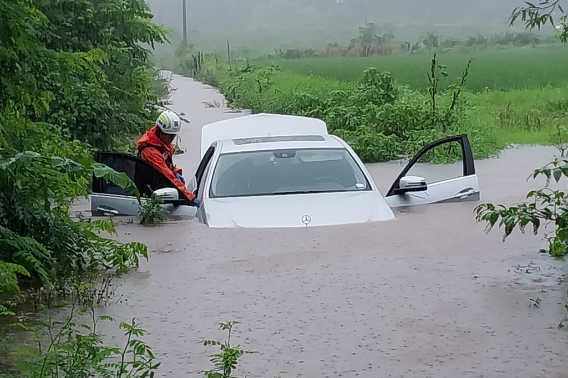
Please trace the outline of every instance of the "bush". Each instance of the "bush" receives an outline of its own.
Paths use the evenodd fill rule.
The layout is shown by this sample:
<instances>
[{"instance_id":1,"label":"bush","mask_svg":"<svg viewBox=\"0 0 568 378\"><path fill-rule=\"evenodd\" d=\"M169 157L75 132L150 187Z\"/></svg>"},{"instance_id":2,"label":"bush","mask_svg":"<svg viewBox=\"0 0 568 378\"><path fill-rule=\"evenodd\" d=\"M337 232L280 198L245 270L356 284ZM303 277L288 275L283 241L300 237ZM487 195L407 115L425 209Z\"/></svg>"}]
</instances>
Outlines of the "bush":
<instances>
[{"instance_id":1,"label":"bush","mask_svg":"<svg viewBox=\"0 0 568 378\"><path fill-rule=\"evenodd\" d=\"M150 22L152 15L147 4L142 0L134 0L126 8L120 0L57 2L42 0L31 2L20 0L13 1L0 0L0 45L4 48L0 53L0 78L3 88L0 98L0 112L4 112L8 103L24 104L23 114L31 121L58 125L72 137L89 143L99 148L109 148L115 145L114 137L124 136L143 130L146 124L155 118L159 100L152 90L152 74L149 70L149 51L141 45L145 43L152 45L165 40L165 29Z\"/></svg>"},{"instance_id":2,"label":"bush","mask_svg":"<svg viewBox=\"0 0 568 378\"><path fill-rule=\"evenodd\" d=\"M253 113L263 112L304 116L319 118L326 122L329 132L346 140L364 162L378 162L415 154L424 145L434 140L451 134L468 133L476 156L488 156L498 149L491 132L485 127L474 126L461 104L461 91L468 73L469 65L463 73L460 82L443 92L438 89L439 79L447 74L434 55L430 72L430 89L428 95L413 91L405 87L396 87L390 73L382 73L371 67L364 71L361 81L357 83L348 83L311 76L303 76L281 71L278 66L259 67L248 64L242 68L217 65L214 71L220 84L219 89L225 96L229 104L235 107L251 109ZM449 162L459 158L458 153L428 157L438 162Z\"/></svg>"},{"instance_id":3,"label":"bush","mask_svg":"<svg viewBox=\"0 0 568 378\"><path fill-rule=\"evenodd\" d=\"M140 243L127 243L123 244L98 236L98 232L115 233L113 225L107 221L73 221L69 216L69 209L73 200L82 194L86 196L85 183L92 174L108 179L125 188L129 188L136 194L135 186L124 173L119 174L104 165L94 164L89 169L69 159L54 156L46 157L31 151L21 152L0 150L0 260L16 264L24 269L17 273L39 278L44 285L56 285L60 283L59 278L68 279L72 277L80 278L81 274L95 270L114 270L120 274L128 271L130 263L138 264L138 254L147 257L146 247ZM14 270L12 266L5 266L12 278L0 288L0 294L5 293L19 294L17 277L12 274Z\"/></svg>"},{"instance_id":4,"label":"bush","mask_svg":"<svg viewBox=\"0 0 568 378\"><path fill-rule=\"evenodd\" d=\"M72 201L85 195L92 175L110 180L138 195L135 186L128 178L92 161L93 148L113 148L118 140L142 129L159 105L148 50L141 45L164 41L165 31L150 21L152 17L144 0L132 0L126 8L121 0L57 2L49 1L0 0L0 81L2 85L0 102L0 305L10 296L19 294L21 281L27 277L38 281L45 287L59 286L79 281L86 273L109 270L122 274L138 262L139 256L147 257L146 247L139 243L118 243L101 235L116 232L110 221L71 220L69 212Z\"/></svg>"}]
</instances>

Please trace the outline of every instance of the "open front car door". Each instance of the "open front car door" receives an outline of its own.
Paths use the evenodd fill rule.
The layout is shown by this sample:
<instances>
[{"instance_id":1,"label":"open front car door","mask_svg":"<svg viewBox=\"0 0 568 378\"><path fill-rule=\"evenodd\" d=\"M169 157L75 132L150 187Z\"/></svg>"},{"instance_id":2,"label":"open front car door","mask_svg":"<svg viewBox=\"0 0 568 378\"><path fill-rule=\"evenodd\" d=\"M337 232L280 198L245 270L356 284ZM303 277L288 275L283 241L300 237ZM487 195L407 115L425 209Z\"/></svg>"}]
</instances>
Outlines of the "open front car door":
<instances>
[{"instance_id":1,"label":"open front car door","mask_svg":"<svg viewBox=\"0 0 568 378\"><path fill-rule=\"evenodd\" d=\"M474 161L469 141L466 134L448 137L435 141L422 148L413 158L397 178L386 195L385 200L391 208L443 202L466 201L475 201L480 199L480 191L478 179L475 170ZM452 157L459 161L452 164L435 164L426 162L437 157Z\"/></svg>"},{"instance_id":2,"label":"open front car door","mask_svg":"<svg viewBox=\"0 0 568 378\"><path fill-rule=\"evenodd\" d=\"M133 155L122 153L97 151L95 155L95 161L106 165L119 172L123 172L132 180L143 197L150 197L153 192L163 199L163 206L170 212L175 211L181 215L194 215L196 210L191 206L188 198L179 190L160 172L147 162ZM92 177L92 189L90 198L92 214L96 216L108 214L117 215L139 215L140 207L136 197L127 191L101 178Z\"/></svg>"}]
</instances>

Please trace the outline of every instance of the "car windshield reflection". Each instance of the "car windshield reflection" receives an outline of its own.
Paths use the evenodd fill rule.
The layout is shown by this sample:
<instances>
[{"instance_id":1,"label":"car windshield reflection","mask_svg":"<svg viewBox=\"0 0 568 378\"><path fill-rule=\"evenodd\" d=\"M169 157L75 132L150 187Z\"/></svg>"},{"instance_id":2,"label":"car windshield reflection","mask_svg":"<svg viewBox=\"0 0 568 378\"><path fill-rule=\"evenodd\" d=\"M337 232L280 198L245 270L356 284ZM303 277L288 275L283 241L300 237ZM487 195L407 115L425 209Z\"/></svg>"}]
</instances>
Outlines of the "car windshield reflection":
<instances>
[{"instance_id":1,"label":"car windshield reflection","mask_svg":"<svg viewBox=\"0 0 568 378\"><path fill-rule=\"evenodd\" d=\"M347 150L339 149L298 149L228 153L220 156L213 175L209 195L213 198L259 196L312 193L363 191L371 189L368 181L359 166Z\"/></svg>"}]
</instances>

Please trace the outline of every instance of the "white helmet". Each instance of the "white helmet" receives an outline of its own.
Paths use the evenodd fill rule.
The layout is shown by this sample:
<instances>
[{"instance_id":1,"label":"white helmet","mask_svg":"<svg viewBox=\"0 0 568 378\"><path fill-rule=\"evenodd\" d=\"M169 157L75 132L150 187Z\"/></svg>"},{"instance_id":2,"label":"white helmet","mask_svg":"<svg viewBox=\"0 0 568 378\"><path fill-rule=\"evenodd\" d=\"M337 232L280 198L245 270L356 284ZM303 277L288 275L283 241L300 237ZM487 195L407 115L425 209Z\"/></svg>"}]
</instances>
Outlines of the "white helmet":
<instances>
[{"instance_id":1,"label":"white helmet","mask_svg":"<svg viewBox=\"0 0 568 378\"><path fill-rule=\"evenodd\" d=\"M162 112L156 121L156 125L166 134L178 134L181 128L181 119L177 114L170 110L165 110L167 111Z\"/></svg>"}]
</instances>

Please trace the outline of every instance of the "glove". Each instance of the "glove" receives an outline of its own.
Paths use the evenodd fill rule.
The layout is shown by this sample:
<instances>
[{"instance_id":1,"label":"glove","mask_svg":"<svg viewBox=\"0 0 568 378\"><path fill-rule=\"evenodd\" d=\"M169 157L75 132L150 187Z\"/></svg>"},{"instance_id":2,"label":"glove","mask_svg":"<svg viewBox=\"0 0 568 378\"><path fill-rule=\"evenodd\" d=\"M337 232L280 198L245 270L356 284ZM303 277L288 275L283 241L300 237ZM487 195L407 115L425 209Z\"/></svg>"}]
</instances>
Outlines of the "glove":
<instances>
[{"instance_id":1,"label":"glove","mask_svg":"<svg viewBox=\"0 0 568 378\"><path fill-rule=\"evenodd\" d=\"M194 198L191 202L192 205L196 207L199 207L200 205L200 199L198 198Z\"/></svg>"},{"instance_id":2,"label":"glove","mask_svg":"<svg viewBox=\"0 0 568 378\"><path fill-rule=\"evenodd\" d=\"M177 173L175 174L176 178L178 178L185 186L185 180L181 174L179 173Z\"/></svg>"}]
</instances>

